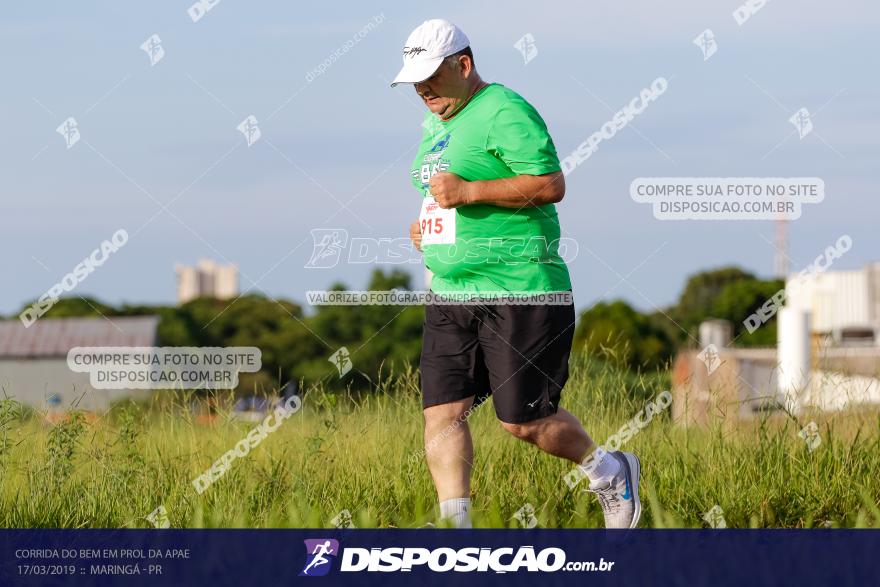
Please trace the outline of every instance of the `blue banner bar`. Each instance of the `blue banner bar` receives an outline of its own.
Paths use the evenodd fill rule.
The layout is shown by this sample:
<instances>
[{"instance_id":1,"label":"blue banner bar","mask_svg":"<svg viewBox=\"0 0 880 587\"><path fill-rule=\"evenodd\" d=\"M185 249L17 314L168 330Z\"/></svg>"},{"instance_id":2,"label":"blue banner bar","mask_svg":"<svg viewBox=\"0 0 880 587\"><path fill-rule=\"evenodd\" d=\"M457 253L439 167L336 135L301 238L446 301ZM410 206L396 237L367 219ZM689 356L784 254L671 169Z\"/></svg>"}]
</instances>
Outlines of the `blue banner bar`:
<instances>
[{"instance_id":1,"label":"blue banner bar","mask_svg":"<svg viewBox=\"0 0 880 587\"><path fill-rule=\"evenodd\" d=\"M863 587L880 583L880 530L641 530L627 531L534 529L530 530L339 530L335 529L293 530L80 530L20 529L0 531L0 585L122 585L126 586L193 585L223 586L262 585L418 585L669 585L696 586L825 585Z\"/></svg>"}]
</instances>

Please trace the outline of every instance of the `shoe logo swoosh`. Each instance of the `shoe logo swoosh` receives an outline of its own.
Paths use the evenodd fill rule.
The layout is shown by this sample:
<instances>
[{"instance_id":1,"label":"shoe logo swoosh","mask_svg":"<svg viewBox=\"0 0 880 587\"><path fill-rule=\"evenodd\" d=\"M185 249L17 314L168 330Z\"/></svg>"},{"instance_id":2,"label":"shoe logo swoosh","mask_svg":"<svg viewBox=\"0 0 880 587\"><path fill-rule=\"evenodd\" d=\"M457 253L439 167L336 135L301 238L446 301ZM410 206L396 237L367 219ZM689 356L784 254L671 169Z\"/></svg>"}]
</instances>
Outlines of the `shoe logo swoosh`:
<instances>
[{"instance_id":1,"label":"shoe logo swoosh","mask_svg":"<svg viewBox=\"0 0 880 587\"><path fill-rule=\"evenodd\" d=\"M630 500L631 498L630 485L629 479L626 479L626 487L625 491L622 496L623 501L624 500Z\"/></svg>"}]
</instances>

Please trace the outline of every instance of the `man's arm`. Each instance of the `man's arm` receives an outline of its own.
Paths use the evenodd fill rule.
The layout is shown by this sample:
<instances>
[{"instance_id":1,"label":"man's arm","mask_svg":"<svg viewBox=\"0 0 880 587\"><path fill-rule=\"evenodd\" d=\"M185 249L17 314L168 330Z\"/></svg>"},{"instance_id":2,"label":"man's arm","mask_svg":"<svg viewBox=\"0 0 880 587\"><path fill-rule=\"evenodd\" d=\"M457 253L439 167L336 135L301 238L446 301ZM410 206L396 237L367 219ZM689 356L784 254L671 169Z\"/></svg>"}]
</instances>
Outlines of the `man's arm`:
<instances>
[{"instance_id":1,"label":"man's arm","mask_svg":"<svg viewBox=\"0 0 880 587\"><path fill-rule=\"evenodd\" d=\"M559 171L542 175L518 175L508 178L467 182L456 174L444 172L434 175L430 181L430 192L442 208L452 208L472 204L488 204L510 208L534 207L561 201L565 193L565 184L563 172Z\"/></svg>"},{"instance_id":2,"label":"man's arm","mask_svg":"<svg viewBox=\"0 0 880 587\"><path fill-rule=\"evenodd\" d=\"M410 237L413 244L417 250L421 252L421 232L420 223L419 219L417 219L411 223L410 228Z\"/></svg>"}]
</instances>

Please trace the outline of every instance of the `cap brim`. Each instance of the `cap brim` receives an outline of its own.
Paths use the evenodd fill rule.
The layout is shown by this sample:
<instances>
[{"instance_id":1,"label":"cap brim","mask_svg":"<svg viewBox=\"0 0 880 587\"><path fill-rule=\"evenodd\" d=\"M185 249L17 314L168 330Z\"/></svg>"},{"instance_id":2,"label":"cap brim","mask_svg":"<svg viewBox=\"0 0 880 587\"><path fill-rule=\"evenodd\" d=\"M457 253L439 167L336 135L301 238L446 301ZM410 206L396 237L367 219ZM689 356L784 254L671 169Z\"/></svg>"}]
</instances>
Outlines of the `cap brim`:
<instances>
[{"instance_id":1,"label":"cap brim","mask_svg":"<svg viewBox=\"0 0 880 587\"><path fill-rule=\"evenodd\" d=\"M437 70L445 57L436 58L413 61L406 63L391 83L391 87L395 87L398 83L419 83L431 77Z\"/></svg>"}]
</instances>

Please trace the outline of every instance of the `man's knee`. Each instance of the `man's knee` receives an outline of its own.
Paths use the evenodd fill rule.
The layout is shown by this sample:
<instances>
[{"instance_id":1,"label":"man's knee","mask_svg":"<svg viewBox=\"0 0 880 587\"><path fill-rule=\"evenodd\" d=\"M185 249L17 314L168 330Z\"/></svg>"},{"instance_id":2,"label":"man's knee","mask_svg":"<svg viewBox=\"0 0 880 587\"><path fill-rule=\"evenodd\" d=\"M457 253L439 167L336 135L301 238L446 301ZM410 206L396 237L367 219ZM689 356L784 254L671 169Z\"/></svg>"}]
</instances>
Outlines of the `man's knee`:
<instances>
[{"instance_id":1,"label":"man's knee","mask_svg":"<svg viewBox=\"0 0 880 587\"><path fill-rule=\"evenodd\" d=\"M538 426L537 421L521 423L510 423L501 421L501 426L516 438L534 443Z\"/></svg>"},{"instance_id":2,"label":"man's knee","mask_svg":"<svg viewBox=\"0 0 880 587\"><path fill-rule=\"evenodd\" d=\"M473 397L459 400L429 407L423 410L427 430L438 427L453 426L457 427L464 423L468 417L469 411L473 403Z\"/></svg>"}]
</instances>

